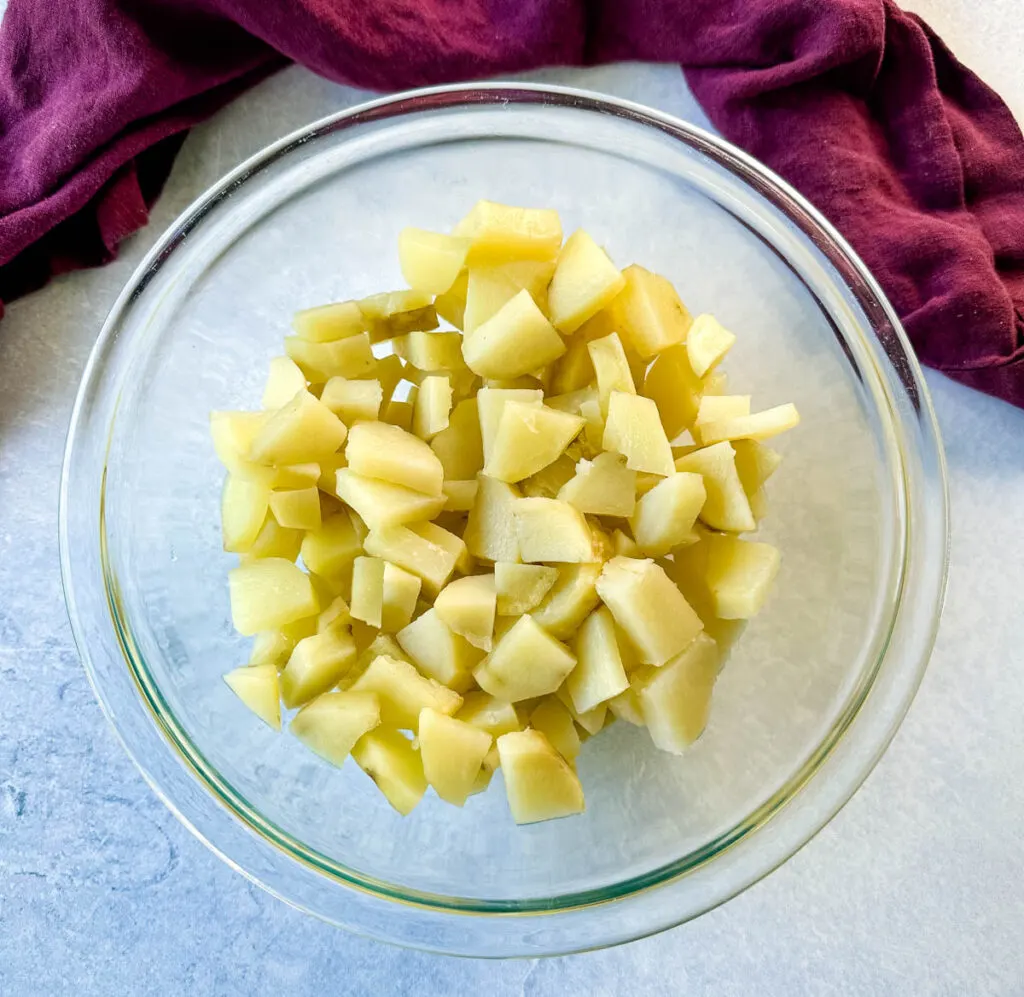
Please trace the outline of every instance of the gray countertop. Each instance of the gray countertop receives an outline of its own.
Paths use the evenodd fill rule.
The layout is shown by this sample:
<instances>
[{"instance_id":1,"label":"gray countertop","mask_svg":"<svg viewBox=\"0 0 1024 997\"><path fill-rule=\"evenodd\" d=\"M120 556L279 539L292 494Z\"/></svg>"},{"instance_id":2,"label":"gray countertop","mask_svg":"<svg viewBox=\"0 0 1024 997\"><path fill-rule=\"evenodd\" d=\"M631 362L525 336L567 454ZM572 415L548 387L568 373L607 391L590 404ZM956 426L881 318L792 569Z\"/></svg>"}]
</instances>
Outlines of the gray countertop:
<instances>
[{"instance_id":1,"label":"gray countertop","mask_svg":"<svg viewBox=\"0 0 1024 997\"><path fill-rule=\"evenodd\" d=\"M666 994L1018 994L1024 992L1024 850L1019 843L1024 814L1024 558L1024 413L929 374L949 461L953 532L949 592L934 657L909 716L877 769L843 812L788 864L743 895L697 921L652 939L598 953L537 962L483 963L408 952L351 937L283 905L233 872L180 826L136 774L95 702L73 645L62 601L56 539L57 487L64 436L80 373L103 318L124 281L163 228L207 185L270 139L366 96L290 68L193 131L147 229L129 241L114 265L61 278L39 293L12 304L0 327L0 794L0 994L365 994ZM915 3L963 59L999 90L1024 120L1024 29L1013 18L1014 0L944 0ZM676 68L621 66L531 74L634 98L704 124Z\"/></svg>"}]
</instances>

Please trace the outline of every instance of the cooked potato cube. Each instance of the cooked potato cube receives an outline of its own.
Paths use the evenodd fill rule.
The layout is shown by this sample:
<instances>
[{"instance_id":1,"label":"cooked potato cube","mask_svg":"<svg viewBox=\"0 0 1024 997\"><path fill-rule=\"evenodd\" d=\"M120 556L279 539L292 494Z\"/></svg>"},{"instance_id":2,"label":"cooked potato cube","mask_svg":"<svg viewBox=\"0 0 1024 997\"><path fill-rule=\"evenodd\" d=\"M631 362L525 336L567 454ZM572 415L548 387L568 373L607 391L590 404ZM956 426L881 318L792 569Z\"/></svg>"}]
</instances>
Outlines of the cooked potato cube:
<instances>
[{"instance_id":1,"label":"cooked potato cube","mask_svg":"<svg viewBox=\"0 0 1024 997\"><path fill-rule=\"evenodd\" d=\"M542 600L558 579L558 569L550 566L504 562L496 562L494 576L496 595L496 611L504 616L517 616L534 609Z\"/></svg>"},{"instance_id":2,"label":"cooked potato cube","mask_svg":"<svg viewBox=\"0 0 1024 997\"><path fill-rule=\"evenodd\" d=\"M250 458L257 463L287 465L318 461L335 453L345 441L348 429L322 402L303 389L284 406L270 415L253 440L250 449Z\"/></svg>"},{"instance_id":3,"label":"cooked potato cube","mask_svg":"<svg viewBox=\"0 0 1024 997\"><path fill-rule=\"evenodd\" d=\"M324 609L318 614L316 626L316 633L322 633L329 629L347 626L351 624L352 620L350 608L345 598L339 595L331 598Z\"/></svg>"},{"instance_id":4,"label":"cooked potato cube","mask_svg":"<svg viewBox=\"0 0 1024 997\"><path fill-rule=\"evenodd\" d=\"M548 303L552 324L563 333L571 333L611 302L625 286L624 276L612 263L605 252L584 230L579 229L569 238L559 253L554 274L548 292Z\"/></svg>"},{"instance_id":5,"label":"cooked potato cube","mask_svg":"<svg viewBox=\"0 0 1024 997\"><path fill-rule=\"evenodd\" d=\"M366 671L375 659L382 656L412 664L393 636L388 634L378 633L366 647L361 650L354 665L339 683L339 689L344 690L350 689L355 683Z\"/></svg>"},{"instance_id":6,"label":"cooked potato cube","mask_svg":"<svg viewBox=\"0 0 1024 997\"><path fill-rule=\"evenodd\" d=\"M480 421L478 415L478 396L459 402L450 414L448 427L437 434L431 441L430 446L442 465L444 479L461 480L474 479L484 464Z\"/></svg>"},{"instance_id":7,"label":"cooked potato cube","mask_svg":"<svg viewBox=\"0 0 1024 997\"><path fill-rule=\"evenodd\" d=\"M363 423L352 427L346 447L346 454L349 469L356 474L385 481L433 496L441 495L444 470L440 460L427 443L412 434L393 426L382 423Z\"/></svg>"},{"instance_id":8,"label":"cooked potato cube","mask_svg":"<svg viewBox=\"0 0 1024 997\"><path fill-rule=\"evenodd\" d=\"M464 359L469 368L482 377L507 379L526 374L549 363L565 352L565 344L554 328L537 306L529 292L524 289L509 301L493 316L473 331L463 344Z\"/></svg>"},{"instance_id":9,"label":"cooked potato cube","mask_svg":"<svg viewBox=\"0 0 1024 997\"><path fill-rule=\"evenodd\" d=\"M360 767L375 783L395 810L404 816L408 815L419 803L426 791L427 785L420 754L399 731L378 728L367 733L356 742L351 751L352 757Z\"/></svg>"},{"instance_id":10,"label":"cooked potato cube","mask_svg":"<svg viewBox=\"0 0 1024 997\"><path fill-rule=\"evenodd\" d=\"M383 558L421 578L428 595L434 596L445 586L454 571L458 557L451 549L425 538L405 526L392 526L385 528L371 530L364 542L365 551L374 556Z\"/></svg>"},{"instance_id":11,"label":"cooked potato cube","mask_svg":"<svg viewBox=\"0 0 1024 997\"><path fill-rule=\"evenodd\" d=\"M301 554L303 562L310 571L326 578L334 578L348 566L361 551L361 545L353 527L351 519L343 512L335 514L324 519L320 528L306 534L301 546Z\"/></svg>"},{"instance_id":12,"label":"cooked potato cube","mask_svg":"<svg viewBox=\"0 0 1024 997\"><path fill-rule=\"evenodd\" d=\"M720 654L718 645L702 632L687 649L660 668L647 668L633 677L631 684L644 721L656 746L662 750L680 755L702 734L707 722L714 683L720 667Z\"/></svg>"},{"instance_id":13,"label":"cooked potato cube","mask_svg":"<svg viewBox=\"0 0 1024 997\"><path fill-rule=\"evenodd\" d=\"M268 663L240 667L224 675L224 681L235 694L249 709L274 730L281 730L279 695L279 678L276 664Z\"/></svg>"},{"instance_id":14,"label":"cooked potato cube","mask_svg":"<svg viewBox=\"0 0 1024 997\"><path fill-rule=\"evenodd\" d=\"M659 557L680 545L697 541L692 527L706 500L704 480L700 474L679 472L660 482L640 499L629 522L637 545L646 556Z\"/></svg>"},{"instance_id":15,"label":"cooked potato cube","mask_svg":"<svg viewBox=\"0 0 1024 997\"><path fill-rule=\"evenodd\" d=\"M500 267L482 267L470 269L468 276L463 317L463 327L466 338L470 337L476 329L491 318L509 301L523 289L512 282Z\"/></svg>"},{"instance_id":16,"label":"cooked potato cube","mask_svg":"<svg viewBox=\"0 0 1024 997\"><path fill-rule=\"evenodd\" d=\"M448 376L432 375L427 377L421 382L414 406L412 427L414 434L422 440L429 441L440 432L448 427L452 405L452 389Z\"/></svg>"},{"instance_id":17,"label":"cooked potato cube","mask_svg":"<svg viewBox=\"0 0 1024 997\"><path fill-rule=\"evenodd\" d=\"M695 423L697 427L710 422L750 415L750 395L708 395L701 398Z\"/></svg>"},{"instance_id":18,"label":"cooked potato cube","mask_svg":"<svg viewBox=\"0 0 1024 997\"><path fill-rule=\"evenodd\" d=\"M218 458L228 471L239 476L254 477L263 480L267 475L267 470L252 463L249 454L253 441L273 413L269 412L215 411L210 414L211 435Z\"/></svg>"},{"instance_id":19,"label":"cooked potato cube","mask_svg":"<svg viewBox=\"0 0 1024 997\"><path fill-rule=\"evenodd\" d=\"M380 629L387 633L397 632L410 624L422 586L421 578L389 562L385 562L383 578L381 621Z\"/></svg>"},{"instance_id":20,"label":"cooked potato cube","mask_svg":"<svg viewBox=\"0 0 1024 997\"><path fill-rule=\"evenodd\" d=\"M351 687L352 691L376 692L380 701L380 718L382 724L417 731L420 711L429 706L446 715L453 715L461 706L462 696L432 679L422 676L413 665L404 660L381 655L374 659Z\"/></svg>"},{"instance_id":21,"label":"cooked potato cube","mask_svg":"<svg viewBox=\"0 0 1024 997\"><path fill-rule=\"evenodd\" d=\"M590 528L581 512L570 504L556 499L530 497L521 499L513 507L520 557L527 562L561 562L576 563L594 560L593 540Z\"/></svg>"},{"instance_id":22,"label":"cooked potato cube","mask_svg":"<svg viewBox=\"0 0 1024 997\"><path fill-rule=\"evenodd\" d=\"M357 335L334 341L321 343L308 341L297 336L286 337L284 341L285 352L301 370L306 380L312 383L324 383L334 376L353 378L369 376L375 365L375 360L372 353L369 335L364 332Z\"/></svg>"},{"instance_id":23,"label":"cooked potato cube","mask_svg":"<svg viewBox=\"0 0 1024 997\"><path fill-rule=\"evenodd\" d=\"M608 701L608 707L615 717L634 726L643 727L645 722L638 697L634 689L630 687L619 695Z\"/></svg>"},{"instance_id":24,"label":"cooked potato cube","mask_svg":"<svg viewBox=\"0 0 1024 997\"><path fill-rule=\"evenodd\" d=\"M464 369L465 365L462 354L462 336L456 332L430 332L416 331L395 339L393 343L395 353L417 370L423 372L440 372Z\"/></svg>"},{"instance_id":25,"label":"cooked potato cube","mask_svg":"<svg viewBox=\"0 0 1024 997\"><path fill-rule=\"evenodd\" d=\"M349 467L337 471L336 484L337 493L341 499L354 509L372 530L376 530L433 517L443 508L445 500L443 494L430 495L385 481L359 476Z\"/></svg>"},{"instance_id":26,"label":"cooked potato cube","mask_svg":"<svg viewBox=\"0 0 1024 997\"><path fill-rule=\"evenodd\" d=\"M564 485L558 493L558 498L571 504L582 512L597 515L628 517L632 515L636 504L636 472L626 467L622 458L617 454L606 452L595 457L593 461L582 459L576 466L574 477Z\"/></svg>"},{"instance_id":27,"label":"cooked potato cube","mask_svg":"<svg viewBox=\"0 0 1024 997\"><path fill-rule=\"evenodd\" d=\"M500 263L509 260L550 260L558 254L562 239L562 230L558 212L551 209L535 209L516 207L480 200L455 228L454 235L471 239L471 246L468 259L471 265Z\"/></svg>"},{"instance_id":28,"label":"cooked potato cube","mask_svg":"<svg viewBox=\"0 0 1024 997\"><path fill-rule=\"evenodd\" d=\"M566 687L572 699L573 706L578 713L586 713L623 692L629 685L623 665L617 640L614 619L607 607L601 606L589 615L581 626L576 636L574 647L578 663L566 680Z\"/></svg>"},{"instance_id":29,"label":"cooked potato cube","mask_svg":"<svg viewBox=\"0 0 1024 997\"><path fill-rule=\"evenodd\" d=\"M496 737L508 732L523 729L514 706L509 702L500 700L486 692L475 690L465 694L463 704L455 717Z\"/></svg>"},{"instance_id":30,"label":"cooked potato cube","mask_svg":"<svg viewBox=\"0 0 1024 997\"><path fill-rule=\"evenodd\" d=\"M392 353L376 359L373 368L364 378L379 381L382 391L382 403L391 399L397 386L405 378L406 368L401 359L396 354Z\"/></svg>"},{"instance_id":31,"label":"cooked potato cube","mask_svg":"<svg viewBox=\"0 0 1024 997\"><path fill-rule=\"evenodd\" d=\"M732 443L734 451L736 469L744 489L748 497L757 493L776 470L783 459L781 454L753 440L737 440Z\"/></svg>"},{"instance_id":32,"label":"cooked potato cube","mask_svg":"<svg viewBox=\"0 0 1024 997\"><path fill-rule=\"evenodd\" d=\"M531 728L544 734L551 746L572 766L582 747L572 714L554 695L543 698L530 714L529 723Z\"/></svg>"},{"instance_id":33,"label":"cooked potato cube","mask_svg":"<svg viewBox=\"0 0 1024 997\"><path fill-rule=\"evenodd\" d=\"M374 342L395 337L413 331L428 331L436 328L438 324L435 309L430 295L420 290L403 290L376 294L359 300L357 305L370 326L370 336Z\"/></svg>"},{"instance_id":34,"label":"cooked potato cube","mask_svg":"<svg viewBox=\"0 0 1024 997\"><path fill-rule=\"evenodd\" d=\"M268 557L250 562L229 571L229 585L232 616L235 628L240 634L248 636L266 630L272 630L318 612L317 600L309 577L293 563L281 558Z\"/></svg>"},{"instance_id":35,"label":"cooked potato cube","mask_svg":"<svg viewBox=\"0 0 1024 997\"><path fill-rule=\"evenodd\" d=\"M470 553L477 557L495 562L500 561L518 562L520 558L519 544L514 513L515 506L520 499L519 492L512 486L480 474L478 478L478 491L474 506L470 511L463 538Z\"/></svg>"},{"instance_id":36,"label":"cooked potato cube","mask_svg":"<svg viewBox=\"0 0 1024 997\"><path fill-rule=\"evenodd\" d=\"M397 640L403 650L424 675L457 691L463 691L472 684L471 671L481 660L483 653L472 645L462 636L454 632L444 621L435 607L427 610L396 634Z\"/></svg>"},{"instance_id":37,"label":"cooked potato cube","mask_svg":"<svg viewBox=\"0 0 1024 997\"><path fill-rule=\"evenodd\" d=\"M768 594L780 564L780 552L769 544L746 541L728 535L708 535L707 585L712 596L714 610L717 616L726 620L751 618L759 612Z\"/></svg>"},{"instance_id":38,"label":"cooked potato cube","mask_svg":"<svg viewBox=\"0 0 1024 997\"><path fill-rule=\"evenodd\" d=\"M368 331L368 326L356 303L352 300L315 307L297 312L292 319L292 327L301 339L314 343L324 343L352 337Z\"/></svg>"},{"instance_id":39,"label":"cooked potato cube","mask_svg":"<svg viewBox=\"0 0 1024 997\"><path fill-rule=\"evenodd\" d=\"M744 439L759 441L766 439L793 428L800 423L799 412L793 404L788 403L743 417L724 419L708 423L701 427L701 436L704 443L709 445L722 441Z\"/></svg>"},{"instance_id":40,"label":"cooked potato cube","mask_svg":"<svg viewBox=\"0 0 1024 997\"><path fill-rule=\"evenodd\" d=\"M459 274L449 290L437 296L434 302L436 314L459 330L464 330L468 288L468 272L464 270Z\"/></svg>"},{"instance_id":41,"label":"cooked potato cube","mask_svg":"<svg viewBox=\"0 0 1024 997\"><path fill-rule=\"evenodd\" d=\"M600 563L567 564L559 569L559 578L541 602L531 613L532 617L550 633L561 640L569 640L587 616L600 603L595 584L603 568Z\"/></svg>"},{"instance_id":42,"label":"cooked potato cube","mask_svg":"<svg viewBox=\"0 0 1024 997\"><path fill-rule=\"evenodd\" d=\"M421 714L419 725L419 743L425 776L440 798L457 806L463 806L471 792L483 762L492 745L492 736L472 725L425 707Z\"/></svg>"},{"instance_id":43,"label":"cooked potato cube","mask_svg":"<svg viewBox=\"0 0 1024 997\"><path fill-rule=\"evenodd\" d=\"M634 350L643 358L649 358L685 340L692 324L692 318L668 280L633 263L622 272L625 287L615 301L613 309L617 327L629 341Z\"/></svg>"},{"instance_id":44,"label":"cooked potato cube","mask_svg":"<svg viewBox=\"0 0 1024 997\"><path fill-rule=\"evenodd\" d=\"M611 333L609 336L589 342L588 348L595 371L602 419L606 418L610 396L613 391L636 394L636 389L628 362L620 339L617 333Z\"/></svg>"},{"instance_id":45,"label":"cooked potato cube","mask_svg":"<svg viewBox=\"0 0 1024 997\"><path fill-rule=\"evenodd\" d=\"M473 508L479 486L477 480L466 480L444 481L443 490L445 497L444 511L456 512L469 511Z\"/></svg>"},{"instance_id":46,"label":"cooked potato cube","mask_svg":"<svg viewBox=\"0 0 1024 997\"><path fill-rule=\"evenodd\" d=\"M385 566L388 562L376 557L359 556L354 559L353 570L350 613L353 618L360 620L375 628L380 628L383 603L384 575Z\"/></svg>"},{"instance_id":47,"label":"cooked potato cube","mask_svg":"<svg viewBox=\"0 0 1024 997\"><path fill-rule=\"evenodd\" d=\"M726 373L722 370L714 370L701 379L703 394L708 395L722 395L728 393L728 378Z\"/></svg>"},{"instance_id":48,"label":"cooked potato cube","mask_svg":"<svg viewBox=\"0 0 1024 997\"><path fill-rule=\"evenodd\" d=\"M357 657L357 648L352 635L347 628L337 627L302 639L296 644L280 677L282 699L286 707L293 708L303 705L336 685L354 665Z\"/></svg>"},{"instance_id":49,"label":"cooked potato cube","mask_svg":"<svg viewBox=\"0 0 1024 997\"><path fill-rule=\"evenodd\" d=\"M314 485L310 487L275 491L270 494L269 501L270 508L277 522L283 527L301 530L315 530L321 526L321 508L318 488Z\"/></svg>"},{"instance_id":50,"label":"cooked potato cube","mask_svg":"<svg viewBox=\"0 0 1024 997\"><path fill-rule=\"evenodd\" d=\"M483 456L485 462L490 459L499 430L502 416L506 405L512 402L539 407L543 404L543 393L542 389L516 388L499 388L485 387L480 389L476 397L476 406L478 414L480 436Z\"/></svg>"},{"instance_id":51,"label":"cooked potato cube","mask_svg":"<svg viewBox=\"0 0 1024 997\"><path fill-rule=\"evenodd\" d=\"M564 486L576 474L576 461L566 453L560 456L556 460L522 482L520 486L524 494L533 497L556 498Z\"/></svg>"},{"instance_id":52,"label":"cooked potato cube","mask_svg":"<svg viewBox=\"0 0 1024 997\"><path fill-rule=\"evenodd\" d=\"M255 637L248 662L250 666L270 664L276 666L283 666L295 643L279 629L259 632Z\"/></svg>"},{"instance_id":53,"label":"cooked potato cube","mask_svg":"<svg viewBox=\"0 0 1024 997\"><path fill-rule=\"evenodd\" d=\"M702 629L702 622L663 570L655 561L616 557L606 563L596 584L597 593L611 611L616 623L621 627L639 653L642 663L660 665L686 648Z\"/></svg>"},{"instance_id":54,"label":"cooked potato cube","mask_svg":"<svg viewBox=\"0 0 1024 997\"><path fill-rule=\"evenodd\" d=\"M410 525L411 531L430 543L446 551L454 558L456 570L464 574L469 574L472 570L475 563L462 538L457 534L433 522L422 522ZM431 593L432 599L437 593Z\"/></svg>"},{"instance_id":55,"label":"cooked potato cube","mask_svg":"<svg viewBox=\"0 0 1024 997\"><path fill-rule=\"evenodd\" d=\"M398 248L400 265L403 277L412 289L435 295L442 294L450 289L464 265L470 245L468 238L437 233L416 228L408 227L399 232Z\"/></svg>"},{"instance_id":56,"label":"cooked potato cube","mask_svg":"<svg viewBox=\"0 0 1024 997\"><path fill-rule=\"evenodd\" d=\"M616 529L613 533L611 539L614 554L622 556L642 558L642 554L634 539L628 536L621 529Z\"/></svg>"},{"instance_id":57,"label":"cooked potato cube","mask_svg":"<svg viewBox=\"0 0 1024 997\"><path fill-rule=\"evenodd\" d=\"M268 376L261 401L262 408L266 410L275 410L286 404L300 391L306 388L306 378L298 366L287 356L274 357L270 362Z\"/></svg>"},{"instance_id":58,"label":"cooked potato cube","mask_svg":"<svg viewBox=\"0 0 1024 997\"><path fill-rule=\"evenodd\" d=\"M540 405L509 400L504 404L497 433L490 448L484 471L487 476L510 483L515 483L538 472L558 458L583 427L583 418Z\"/></svg>"},{"instance_id":59,"label":"cooked potato cube","mask_svg":"<svg viewBox=\"0 0 1024 997\"><path fill-rule=\"evenodd\" d=\"M576 711L571 697L564 683L555 694L572 716L577 725L589 736L599 733L607 723L608 704L604 703L582 714Z\"/></svg>"},{"instance_id":60,"label":"cooked potato cube","mask_svg":"<svg viewBox=\"0 0 1024 997\"><path fill-rule=\"evenodd\" d=\"M333 377L326 383L321 394L321 401L344 422L348 425L358 421L374 421L378 418L384 395L380 380L350 380L340 377Z\"/></svg>"},{"instance_id":61,"label":"cooked potato cube","mask_svg":"<svg viewBox=\"0 0 1024 997\"><path fill-rule=\"evenodd\" d=\"M533 730L507 733L496 739L510 808L516 824L524 824L582 813L585 808L583 792L578 778L570 766L551 745L541 732Z\"/></svg>"},{"instance_id":62,"label":"cooked potato cube","mask_svg":"<svg viewBox=\"0 0 1024 997\"><path fill-rule=\"evenodd\" d=\"M224 485L221 504L221 516L223 547L226 552L244 553L252 547L258 538L267 516L267 510L271 491L261 483L229 474Z\"/></svg>"},{"instance_id":63,"label":"cooked potato cube","mask_svg":"<svg viewBox=\"0 0 1024 997\"><path fill-rule=\"evenodd\" d=\"M482 689L503 700L514 702L552 693L558 688L575 665L576 659L566 646L547 633L531 616L522 616L500 639L491 653L474 669L473 676Z\"/></svg>"},{"instance_id":64,"label":"cooked potato cube","mask_svg":"<svg viewBox=\"0 0 1024 997\"><path fill-rule=\"evenodd\" d=\"M417 386L413 385L406 399L392 398L384 407L381 417L381 422L411 433L415 399L418 390Z\"/></svg>"},{"instance_id":65,"label":"cooked potato cube","mask_svg":"<svg viewBox=\"0 0 1024 997\"><path fill-rule=\"evenodd\" d=\"M676 472L694 472L703 475L706 492L706 499L700 513L701 520L714 529L738 532L753 530L756 525L748 500L737 472L734 452L730 443L725 441L693 451L675 460Z\"/></svg>"},{"instance_id":66,"label":"cooked potato cube","mask_svg":"<svg viewBox=\"0 0 1024 997\"><path fill-rule=\"evenodd\" d=\"M333 765L341 766L358 740L379 724L380 710L378 697L373 693L345 691L322 694L299 711L288 728L306 747Z\"/></svg>"},{"instance_id":67,"label":"cooked potato cube","mask_svg":"<svg viewBox=\"0 0 1024 997\"><path fill-rule=\"evenodd\" d=\"M669 439L673 439L692 426L697 416L703 385L691 369L685 345L680 343L665 350L657 355L644 377L641 393L655 402L665 431Z\"/></svg>"},{"instance_id":68,"label":"cooked potato cube","mask_svg":"<svg viewBox=\"0 0 1024 997\"><path fill-rule=\"evenodd\" d=\"M452 631L468 640L472 645L485 651L491 650L496 608L496 595L494 575L487 574L458 578L449 583L438 595L433 606L438 616Z\"/></svg>"},{"instance_id":69,"label":"cooked potato cube","mask_svg":"<svg viewBox=\"0 0 1024 997\"><path fill-rule=\"evenodd\" d=\"M696 375L702 378L723 359L736 340L735 335L722 327L715 318L707 314L702 314L695 319L688 333L686 344L691 367Z\"/></svg>"},{"instance_id":70,"label":"cooked potato cube","mask_svg":"<svg viewBox=\"0 0 1024 997\"><path fill-rule=\"evenodd\" d=\"M622 454L626 459L627 467L634 470L666 476L674 473L671 449L654 402L645 397L615 391L611 393L603 440L603 448Z\"/></svg>"}]
</instances>

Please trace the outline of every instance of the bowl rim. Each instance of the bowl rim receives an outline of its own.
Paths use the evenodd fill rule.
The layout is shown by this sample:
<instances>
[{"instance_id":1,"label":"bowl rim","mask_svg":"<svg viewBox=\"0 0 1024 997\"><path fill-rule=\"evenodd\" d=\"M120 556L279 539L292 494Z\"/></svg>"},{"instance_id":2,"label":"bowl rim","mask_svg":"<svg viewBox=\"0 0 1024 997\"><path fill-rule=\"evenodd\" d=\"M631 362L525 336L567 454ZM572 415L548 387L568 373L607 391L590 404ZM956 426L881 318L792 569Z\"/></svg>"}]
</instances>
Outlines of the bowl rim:
<instances>
[{"instance_id":1,"label":"bowl rim","mask_svg":"<svg viewBox=\"0 0 1024 997\"><path fill-rule=\"evenodd\" d=\"M820 808L775 860L760 864L711 901L622 935L597 940L596 945L630 940L677 924L715 907L768 874L810 840L842 808L874 767L902 720L923 675L935 638L944 595L948 561L948 500L944 458L935 417L921 371L901 325L877 283L844 239L805 199L759 162L719 137L670 115L629 101L571 87L510 82L424 88L379 98L319 119L264 147L198 196L163 233L133 273L109 312L86 365L70 422L61 479L59 519L62 581L75 641L96 697L137 768L161 799L205 845L260 886L311 913L324 917L321 912L295 901L239 865L179 809L129 745L99 681L75 595L77 571L68 528L73 456L93 387L104 371L104 358L124 313L158 271L162 261L212 207L249 177L315 136L370 121L396 118L399 125L404 115L475 105L538 104L608 114L672 135L725 167L793 221L835 265L837 256L847 265L866 298L865 314L877 314L891 330L892 339L878 345L896 370L897 379L913 395L922 433L934 446L935 478L930 484L944 542L940 563L931 565L931 608L916 638L915 660L904 662L901 686L881 727L830 804ZM879 656L853 702L811 758L773 796L725 834L680 860L608 887L534 901L463 901L392 889L357 874L354 878L312 863L334 883L440 916L486 915L492 921L504 916L551 919L596 907L616 905L689 876L770 823L820 771L859 716L887 654L888 641L883 641ZM310 861L257 824L231 798L226 798L166 724L167 710L161 709L135 667L130 637L118 623L119 595L104 572L111 629L146 709L182 762L210 794L289 860ZM398 936L385 939L443 952L456 952L450 945L422 944ZM583 939L549 953L595 948L594 941ZM904 606L900 595L893 610L893 628ZM104 532L101 496L99 525L102 548ZM861 333L873 338L874 328Z\"/></svg>"}]
</instances>

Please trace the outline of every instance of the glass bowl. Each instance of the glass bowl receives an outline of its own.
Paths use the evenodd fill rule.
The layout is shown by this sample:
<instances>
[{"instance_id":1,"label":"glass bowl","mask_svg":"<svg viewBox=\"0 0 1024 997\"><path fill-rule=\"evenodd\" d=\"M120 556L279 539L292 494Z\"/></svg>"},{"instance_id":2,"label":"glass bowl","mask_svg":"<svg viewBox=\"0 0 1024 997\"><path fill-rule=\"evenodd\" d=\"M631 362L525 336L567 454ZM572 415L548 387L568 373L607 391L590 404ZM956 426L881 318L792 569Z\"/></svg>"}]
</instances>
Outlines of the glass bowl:
<instances>
[{"instance_id":1,"label":"glass bowl","mask_svg":"<svg viewBox=\"0 0 1024 997\"><path fill-rule=\"evenodd\" d=\"M611 945L678 924L733 896L787 859L833 816L864 779L894 733L919 683L935 633L945 578L947 535L944 466L937 430L921 373L889 304L845 242L799 195L743 153L697 128L637 105L564 88L499 84L435 89L377 101L313 124L254 156L195 202L154 247L116 302L89 361L72 420L61 490L61 550L66 596L76 638L98 698L146 779L187 826L235 868L289 903L366 936L437 951L482 956L537 956ZM398 817L353 762L334 770L289 736L271 733L232 696L220 676L247 659L248 643L232 631L218 518L222 474L208 435L212 409L257 408L268 359L280 353L291 313L299 308L401 286L395 238L403 225L446 229L479 198L559 208L567 232L583 224L622 266L635 260L670 277L693 313L712 311L741 337L727 364L733 388L753 394L756 408L796 401L803 424L779 444L787 458L770 485L770 512L762 531L784 554L771 600L736 647L717 685L709 729L683 758L655 751L644 731L621 722L586 744L578 764L587 799L586 815L523 828L512 823L500 779L458 811L429 794L409 818Z\"/></svg>"}]
</instances>

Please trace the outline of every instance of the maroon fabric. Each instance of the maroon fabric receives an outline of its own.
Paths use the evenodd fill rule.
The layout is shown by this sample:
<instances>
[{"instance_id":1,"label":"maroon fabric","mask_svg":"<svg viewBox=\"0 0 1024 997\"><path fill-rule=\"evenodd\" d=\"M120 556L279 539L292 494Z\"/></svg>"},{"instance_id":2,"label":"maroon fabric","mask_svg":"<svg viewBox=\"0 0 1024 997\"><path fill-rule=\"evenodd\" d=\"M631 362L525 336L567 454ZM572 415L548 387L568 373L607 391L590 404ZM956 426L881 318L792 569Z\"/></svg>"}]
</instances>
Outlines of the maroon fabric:
<instances>
[{"instance_id":1,"label":"maroon fabric","mask_svg":"<svg viewBox=\"0 0 1024 997\"><path fill-rule=\"evenodd\" d=\"M486 76L544 65L639 59L681 63L697 97L722 133L789 179L835 223L874 271L900 314L923 361L970 385L1024 406L1024 138L1000 99L957 61L925 25L887 0L258 0L10 0L0 31L0 303L39 286L54 273L111 259L119 241L143 224L186 130L247 86L291 58L334 80L385 90Z\"/></svg>"}]
</instances>

